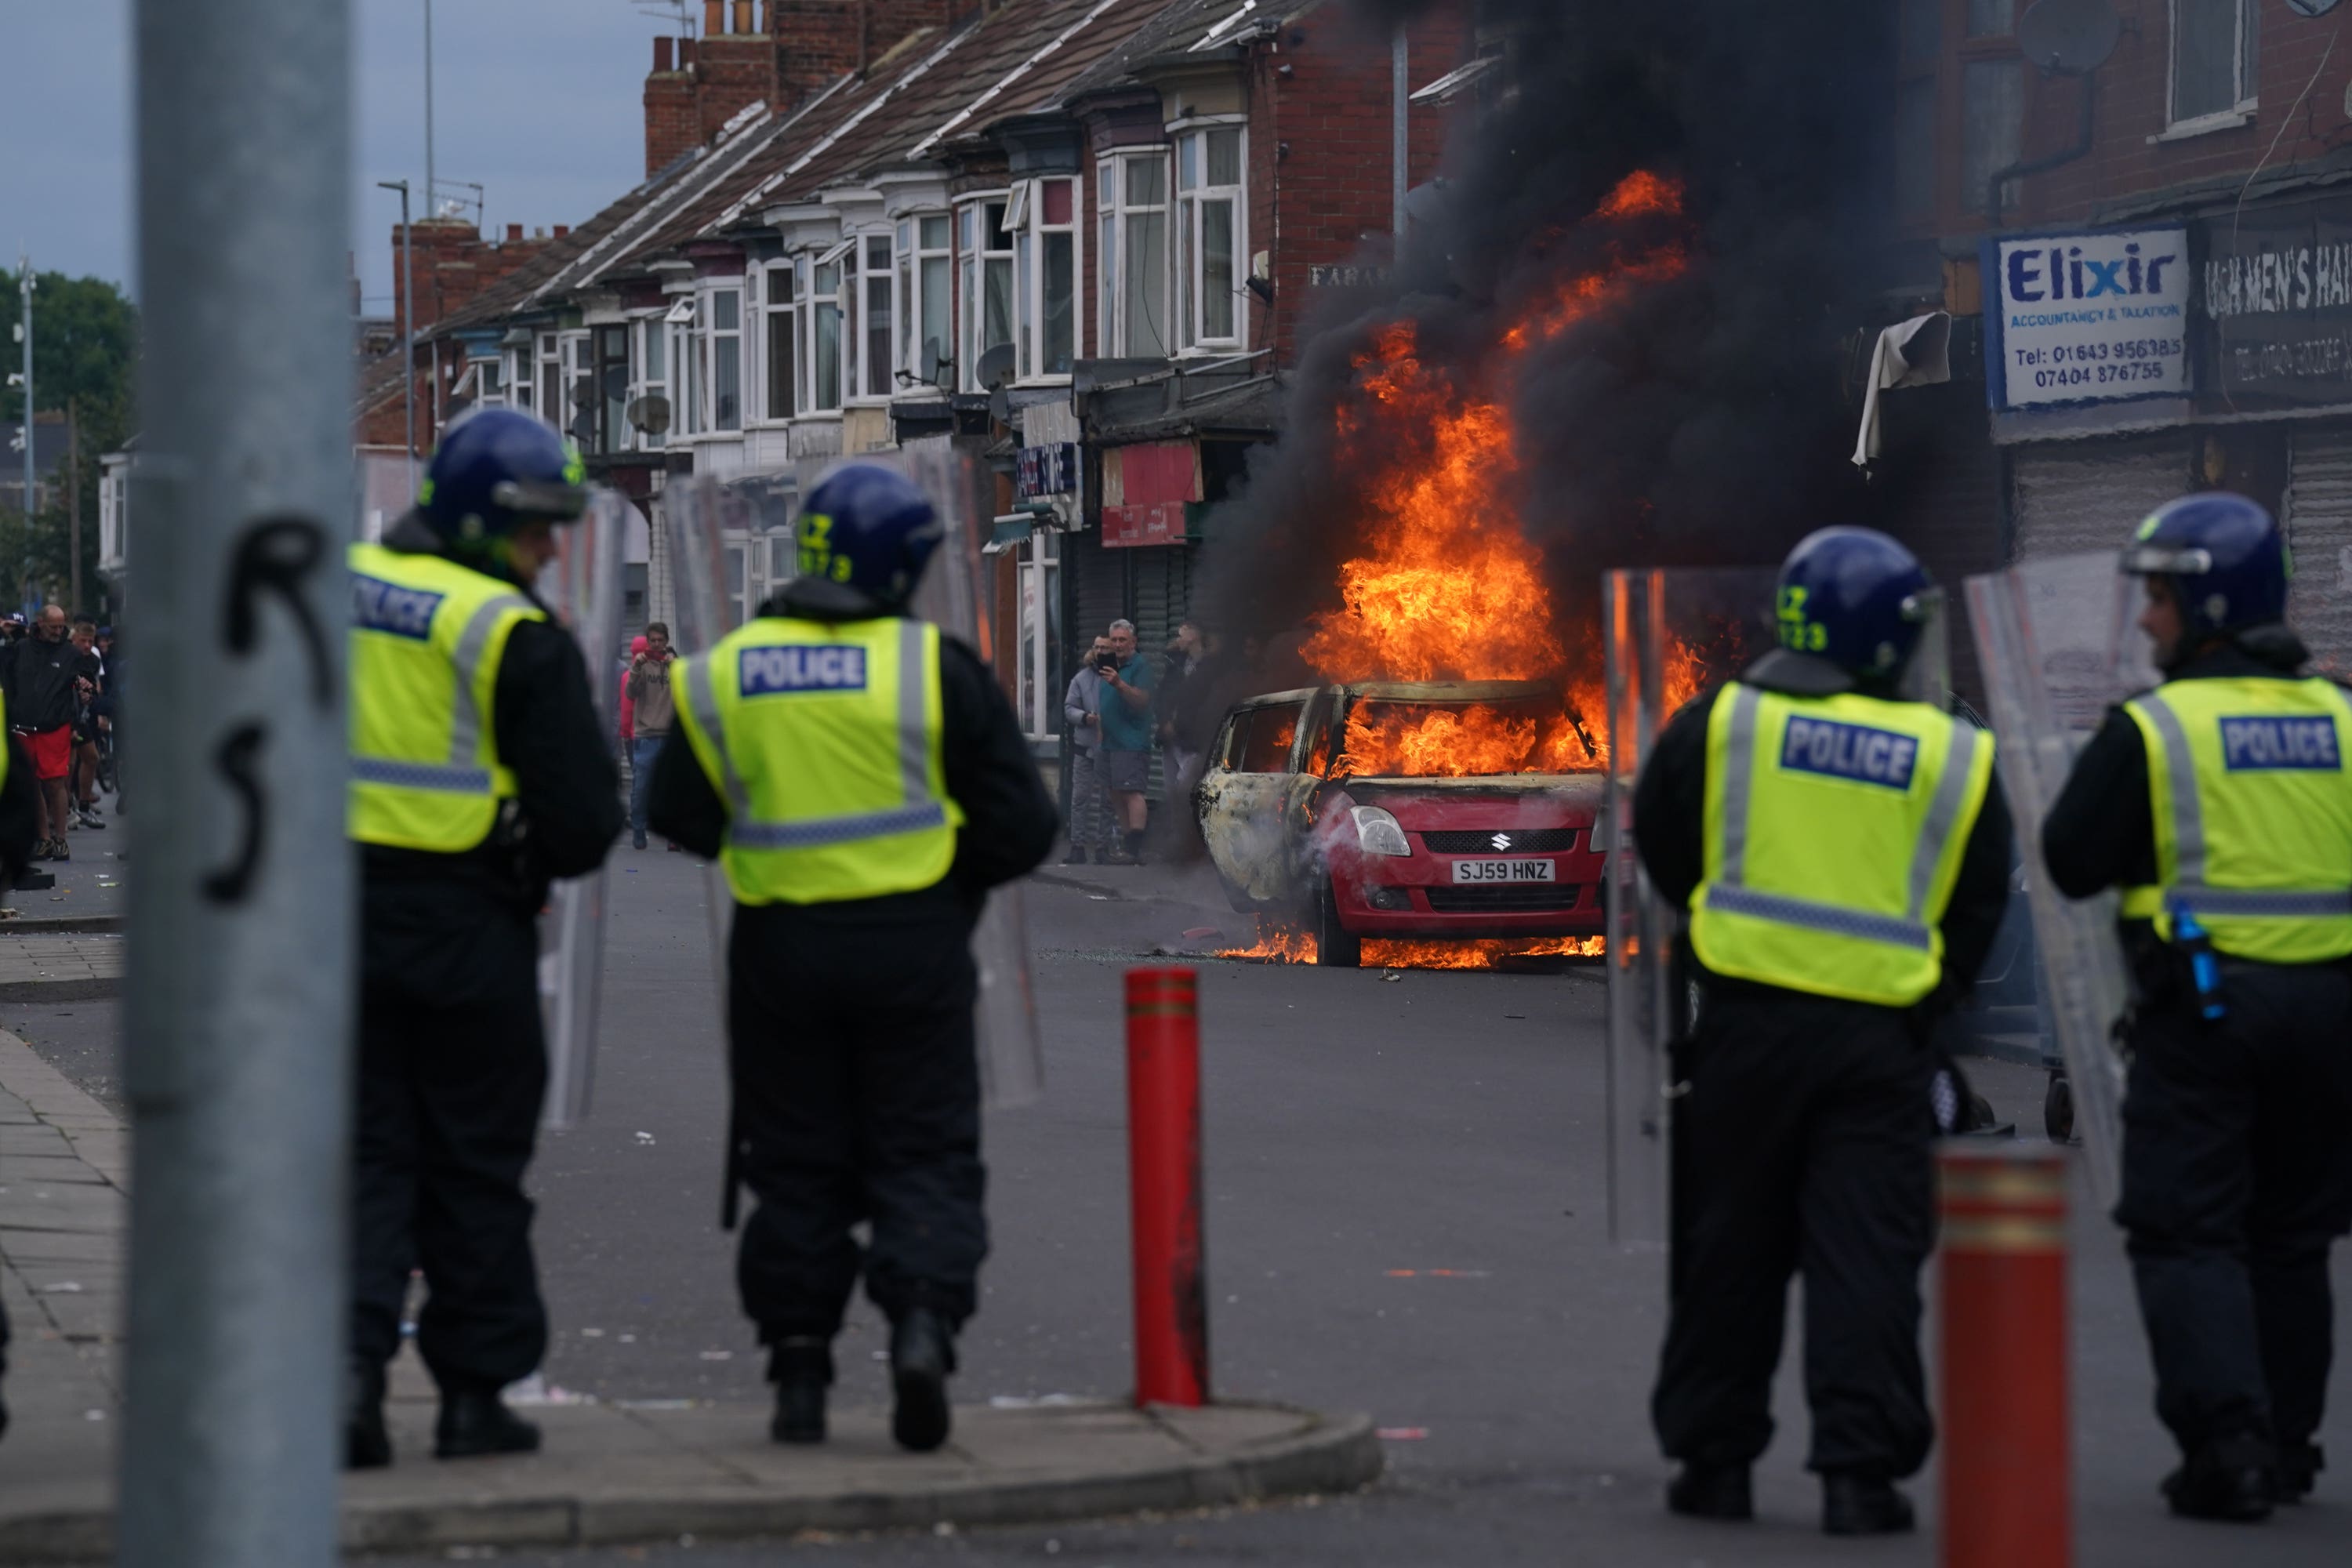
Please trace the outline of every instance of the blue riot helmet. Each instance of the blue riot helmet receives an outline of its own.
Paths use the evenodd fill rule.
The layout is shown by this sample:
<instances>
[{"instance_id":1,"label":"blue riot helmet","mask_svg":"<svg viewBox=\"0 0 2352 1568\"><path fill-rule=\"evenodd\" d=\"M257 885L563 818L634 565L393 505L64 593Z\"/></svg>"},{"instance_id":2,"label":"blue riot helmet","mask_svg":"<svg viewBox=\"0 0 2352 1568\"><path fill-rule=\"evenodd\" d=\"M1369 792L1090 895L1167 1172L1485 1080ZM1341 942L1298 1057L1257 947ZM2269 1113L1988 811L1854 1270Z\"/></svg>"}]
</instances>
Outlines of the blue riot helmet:
<instances>
[{"instance_id":1,"label":"blue riot helmet","mask_svg":"<svg viewBox=\"0 0 2352 1568\"><path fill-rule=\"evenodd\" d=\"M483 408L467 414L447 426L431 458L414 513L457 556L496 556L499 544L529 521L574 521L586 510L585 468L578 456L555 431L530 415L500 408Z\"/></svg>"},{"instance_id":2,"label":"blue riot helmet","mask_svg":"<svg viewBox=\"0 0 2352 1568\"><path fill-rule=\"evenodd\" d=\"M2183 652L2210 638L2284 619L2292 564L2284 534L2267 508L2240 494L2215 491L2189 495L2167 504L2143 521L2120 560L2125 574L2166 578L2175 591L2183 620Z\"/></svg>"},{"instance_id":3,"label":"blue riot helmet","mask_svg":"<svg viewBox=\"0 0 2352 1568\"><path fill-rule=\"evenodd\" d=\"M833 470L807 495L797 525L799 576L785 590L795 609L845 616L878 616L901 613L946 530L925 492L903 475L875 462L850 462Z\"/></svg>"},{"instance_id":4,"label":"blue riot helmet","mask_svg":"<svg viewBox=\"0 0 2352 1568\"><path fill-rule=\"evenodd\" d=\"M1881 681L1897 676L1912 658L1932 610L1934 590L1928 574L1909 550L1886 534L1862 527L1836 526L1818 530L1799 542L1783 563L1779 578L1776 609L1779 640L1783 647L1825 659L1864 680Z\"/></svg>"}]
</instances>

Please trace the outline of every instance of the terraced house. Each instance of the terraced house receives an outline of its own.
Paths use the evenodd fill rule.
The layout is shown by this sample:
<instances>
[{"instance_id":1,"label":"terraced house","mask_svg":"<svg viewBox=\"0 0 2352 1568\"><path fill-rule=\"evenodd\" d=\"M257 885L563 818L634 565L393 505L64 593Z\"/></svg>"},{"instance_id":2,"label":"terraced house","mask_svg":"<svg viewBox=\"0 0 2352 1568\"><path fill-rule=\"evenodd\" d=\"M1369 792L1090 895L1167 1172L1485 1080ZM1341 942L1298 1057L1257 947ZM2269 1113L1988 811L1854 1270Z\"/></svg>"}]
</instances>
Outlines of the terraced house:
<instances>
[{"instance_id":1,"label":"terraced house","mask_svg":"<svg viewBox=\"0 0 2352 1568\"><path fill-rule=\"evenodd\" d=\"M794 499L829 460L942 432L985 457L1000 474L995 587L1024 634L999 668L1044 756L1058 749L1059 700L1069 648L1117 615L1132 616L1150 647L1186 612L1199 520L1280 420L1284 374L1318 310L1379 268L1438 163L1449 124L1501 79L1465 5L1390 37L1332 0L710 0L698 37L656 37L644 94L646 179L600 213L550 237L488 247L464 224L418 225L415 374L428 430L478 403L530 408L572 432L597 474L654 514L666 487L689 473L721 476L755 501L731 552L732 586L748 611L789 571ZM657 613L667 595L659 529L648 530L642 615ZM368 384L371 408L398 416L398 368Z\"/></svg>"}]
</instances>

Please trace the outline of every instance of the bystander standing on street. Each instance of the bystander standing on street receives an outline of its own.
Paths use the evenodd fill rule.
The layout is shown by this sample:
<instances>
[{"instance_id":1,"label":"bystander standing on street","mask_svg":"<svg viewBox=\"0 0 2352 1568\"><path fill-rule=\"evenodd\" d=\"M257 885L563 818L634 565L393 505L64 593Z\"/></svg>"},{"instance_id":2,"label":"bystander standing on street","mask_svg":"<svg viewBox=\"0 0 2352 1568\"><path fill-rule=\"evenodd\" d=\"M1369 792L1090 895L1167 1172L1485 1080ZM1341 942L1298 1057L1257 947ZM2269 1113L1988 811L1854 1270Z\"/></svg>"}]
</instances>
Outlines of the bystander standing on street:
<instances>
[{"instance_id":1,"label":"bystander standing on street","mask_svg":"<svg viewBox=\"0 0 2352 1568\"><path fill-rule=\"evenodd\" d=\"M634 749L634 700L629 692L628 685L634 659L646 649L648 640L641 634L632 638L617 659L618 688L619 691L617 736L619 759L624 771L633 774L632 755Z\"/></svg>"},{"instance_id":2,"label":"bystander standing on street","mask_svg":"<svg viewBox=\"0 0 2352 1568\"><path fill-rule=\"evenodd\" d=\"M37 784L28 753L18 738L0 733L0 897L25 873L37 847L41 809ZM5 1376L10 1328L5 1310L0 1310L0 1376ZM0 1403L0 1434L5 1434L9 1419L5 1403Z\"/></svg>"},{"instance_id":3,"label":"bystander standing on street","mask_svg":"<svg viewBox=\"0 0 2352 1568\"><path fill-rule=\"evenodd\" d=\"M647 848L647 795L655 762L676 721L670 667L675 655L669 645L668 627L662 622L648 624L642 650L634 653L625 689L633 707L630 823L635 848ZM673 841L668 847L674 851L679 847Z\"/></svg>"},{"instance_id":4,"label":"bystander standing on street","mask_svg":"<svg viewBox=\"0 0 2352 1568\"><path fill-rule=\"evenodd\" d=\"M1067 837L1070 847L1065 864L1086 864L1089 851L1107 863L1113 841L1109 802L1103 770L1101 710L1104 679L1100 666L1112 658L1108 638L1097 637L1080 668L1072 677L1065 697L1065 715L1071 744L1071 769Z\"/></svg>"},{"instance_id":5,"label":"bystander standing on street","mask_svg":"<svg viewBox=\"0 0 2352 1568\"><path fill-rule=\"evenodd\" d=\"M106 722L100 707L107 688L105 659L98 647L98 625L92 617L77 616L72 623L70 640L86 659L80 700L73 727L73 764L69 782L72 826L101 831L106 826L98 802L100 727Z\"/></svg>"},{"instance_id":6,"label":"bystander standing on street","mask_svg":"<svg viewBox=\"0 0 2352 1568\"><path fill-rule=\"evenodd\" d=\"M41 788L35 859L69 860L70 853L66 837L70 820L68 779L72 765L72 731L83 700L82 682L94 682L95 660L68 640L68 616L61 606L49 605L41 609L34 633L7 647L5 675L0 675L0 692L5 692L10 728L23 742Z\"/></svg>"},{"instance_id":7,"label":"bystander standing on street","mask_svg":"<svg viewBox=\"0 0 2352 1568\"><path fill-rule=\"evenodd\" d=\"M1152 692L1158 682L1150 660L1139 651L1134 623L1121 618L1111 623L1107 638L1112 658L1105 670L1101 706L1104 776L1110 794L1120 842L1108 858L1108 864L1140 863L1147 824L1149 777L1153 742Z\"/></svg>"}]
</instances>

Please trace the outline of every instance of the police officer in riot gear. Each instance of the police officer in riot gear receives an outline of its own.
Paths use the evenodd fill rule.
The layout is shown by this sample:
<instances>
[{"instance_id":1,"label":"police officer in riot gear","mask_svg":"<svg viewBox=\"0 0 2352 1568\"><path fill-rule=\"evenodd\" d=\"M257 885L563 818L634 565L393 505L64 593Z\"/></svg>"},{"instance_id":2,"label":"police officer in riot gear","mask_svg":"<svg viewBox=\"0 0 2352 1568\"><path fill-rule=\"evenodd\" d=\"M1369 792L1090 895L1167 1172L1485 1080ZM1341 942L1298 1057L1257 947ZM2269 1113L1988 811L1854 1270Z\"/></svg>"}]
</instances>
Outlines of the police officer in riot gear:
<instances>
[{"instance_id":1,"label":"police officer in riot gear","mask_svg":"<svg viewBox=\"0 0 2352 1568\"><path fill-rule=\"evenodd\" d=\"M733 1116L727 1199L740 1179L758 1200L741 1239L738 1283L778 1387L772 1436L785 1443L823 1439L835 1337L857 1279L889 1321L896 1440L919 1452L945 1442L956 1331L976 1308L976 1275L986 1248L971 934L988 888L1026 873L1047 855L1059 824L1015 717L992 673L971 650L906 614L906 605L944 530L922 490L889 468L850 462L809 494L798 525L800 573L745 626L674 673L678 725L656 764L649 816L656 830L722 864L738 905L729 956ZM872 1227L863 1256L851 1228L862 1219Z\"/></svg>"},{"instance_id":2,"label":"police officer in riot gear","mask_svg":"<svg viewBox=\"0 0 2352 1568\"><path fill-rule=\"evenodd\" d=\"M2157 1409L2185 1457L2163 1488L2177 1514L2251 1522L2311 1492L2323 1459L2316 1444L2332 1350L2328 1247L2352 1227L2352 796L2343 758L2352 741L2352 701L2336 682L2303 674L2308 652L2284 621L2290 566L2284 539L2267 510L2241 496L2217 491L2177 500L2143 521L2121 564L2146 582L2145 628L2165 681L2112 711L2082 752L2043 829L2043 854L2055 885L2073 898L2121 888L2123 935L2134 981L2118 1221L2124 1227L2157 1375Z\"/></svg>"},{"instance_id":3,"label":"police officer in riot gear","mask_svg":"<svg viewBox=\"0 0 2352 1568\"><path fill-rule=\"evenodd\" d=\"M1716 1519L1752 1518L1749 1469L1772 1436L1769 1399L1792 1271L1804 1278L1806 1386L1814 1423L1809 1467L1822 1475L1825 1531L1853 1535L1909 1530L1913 1510L1893 1483L1920 1468L1933 1440L1918 1347L1918 1273L1933 1243L1931 1018L1966 991L1990 948L2007 899L2011 822L1991 776L1991 736L1897 691L1933 603L1927 574L1896 541L1866 529L1829 527L1801 541L1780 573L1777 648L1754 661L1737 680L1684 708L1662 733L1636 787L1635 817L1641 859L1661 895L1690 911L1681 958L1700 990L1695 1023L1677 1048L1670 1318L1652 1411L1665 1453L1682 1466L1667 1494L1674 1512Z\"/></svg>"},{"instance_id":4,"label":"police officer in riot gear","mask_svg":"<svg viewBox=\"0 0 2352 1568\"><path fill-rule=\"evenodd\" d=\"M587 500L580 462L553 431L520 412L486 408L452 424L434 454L416 505L375 544L352 546L351 837L362 846L363 909L347 1463L358 1468L391 1461L382 1405L386 1365L397 1350L411 1268L421 1268L428 1294L417 1320L417 1346L442 1394L435 1452L443 1458L536 1448L540 1433L504 1406L499 1391L539 1366L548 1332L528 1235L533 1208L520 1184L534 1146L548 1069L537 984L537 918L551 879L582 875L599 865L622 827L617 779L579 649L530 592L558 526L579 518Z\"/></svg>"}]
</instances>

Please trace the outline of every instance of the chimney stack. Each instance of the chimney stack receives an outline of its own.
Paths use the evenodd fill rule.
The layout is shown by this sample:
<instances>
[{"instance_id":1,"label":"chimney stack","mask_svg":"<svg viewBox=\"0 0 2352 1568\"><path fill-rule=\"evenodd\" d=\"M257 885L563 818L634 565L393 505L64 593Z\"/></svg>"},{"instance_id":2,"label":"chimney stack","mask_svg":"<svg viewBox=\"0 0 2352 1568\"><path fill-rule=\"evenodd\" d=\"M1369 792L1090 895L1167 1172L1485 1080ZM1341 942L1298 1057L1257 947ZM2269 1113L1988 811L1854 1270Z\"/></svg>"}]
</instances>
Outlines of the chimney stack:
<instances>
[{"instance_id":1,"label":"chimney stack","mask_svg":"<svg viewBox=\"0 0 2352 1568\"><path fill-rule=\"evenodd\" d=\"M704 37L722 37L727 31L725 12L727 8L725 0L705 0Z\"/></svg>"},{"instance_id":2,"label":"chimney stack","mask_svg":"<svg viewBox=\"0 0 2352 1568\"><path fill-rule=\"evenodd\" d=\"M655 38L653 71L646 79L644 93L646 174L653 174L692 150L702 140L692 41L664 37Z\"/></svg>"},{"instance_id":3,"label":"chimney stack","mask_svg":"<svg viewBox=\"0 0 2352 1568\"><path fill-rule=\"evenodd\" d=\"M654 54L653 73L657 74L667 74L674 70L673 58L674 40L667 35L654 39Z\"/></svg>"}]
</instances>

